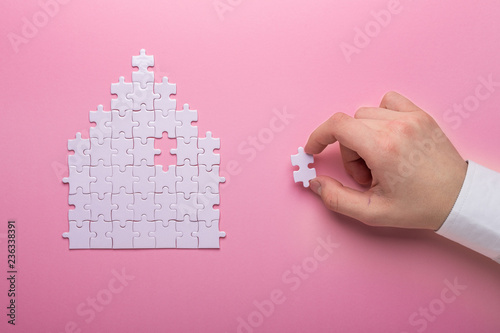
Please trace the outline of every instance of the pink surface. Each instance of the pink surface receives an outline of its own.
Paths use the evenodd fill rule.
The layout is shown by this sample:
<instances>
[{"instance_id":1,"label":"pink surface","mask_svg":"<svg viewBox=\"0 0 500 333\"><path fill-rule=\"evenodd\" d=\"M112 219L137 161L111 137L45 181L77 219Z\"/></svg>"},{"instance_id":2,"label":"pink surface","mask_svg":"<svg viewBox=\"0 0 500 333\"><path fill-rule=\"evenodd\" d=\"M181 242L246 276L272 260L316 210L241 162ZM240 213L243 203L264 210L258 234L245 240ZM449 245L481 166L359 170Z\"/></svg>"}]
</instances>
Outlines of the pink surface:
<instances>
[{"instance_id":1,"label":"pink surface","mask_svg":"<svg viewBox=\"0 0 500 333\"><path fill-rule=\"evenodd\" d=\"M0 6L1 101L0 144L2 153L0 195L0 332L438 332L498 332L500 328L500 265L429 232L377 229L326 211L315 195L293 183L290 157L319 123L338 110L352 115L360 105L377 105L384 92L395 89L411 98L434 116L465 157L499 171L500 85L473 111L461 114L446 111L474 94L481 77L500 81L499 51L500 5L497 1L401 1L399 6L392 1L273 1L199 0L135 2L129 1L74 1L48 9L53 16L42 15L39 2L6 0ZM187 103L199 111L199 132L211 131L221 139L222 170L228 181L221 189L221 229L228 233L219 250L99 250L70 251L61 233L67 231L68 189L60 180L66 173L67 139L89 128L88 112L99 104L110 105L109 85L123 75L130 81L130 59L142 48L155 56L156 81L164 74L177 85L178 106ZM7 219L15 219L17 227L16 327L7 324ZM347 184L353 184L342 169L336 146L317 158L317 172L336 176ZM357 29L369 28L370 40L356 39L359 49L347 58L340 45L353 44ZM380 16L383 26L375 24L373 13L389 7L393 12L390 19ZM294 116L285 122L272 120L285 111ZM38 31L23 30L23 25L35 19ZM14 48L9 40L14 34L25 39ZM328 251L320 246L329 238L336 244ZM466 286L466 290L448 290L453 282ZM129 279L116 279L123 270ZM256 136L258 148L251 146Z\"/></svg>"}]
</instances>

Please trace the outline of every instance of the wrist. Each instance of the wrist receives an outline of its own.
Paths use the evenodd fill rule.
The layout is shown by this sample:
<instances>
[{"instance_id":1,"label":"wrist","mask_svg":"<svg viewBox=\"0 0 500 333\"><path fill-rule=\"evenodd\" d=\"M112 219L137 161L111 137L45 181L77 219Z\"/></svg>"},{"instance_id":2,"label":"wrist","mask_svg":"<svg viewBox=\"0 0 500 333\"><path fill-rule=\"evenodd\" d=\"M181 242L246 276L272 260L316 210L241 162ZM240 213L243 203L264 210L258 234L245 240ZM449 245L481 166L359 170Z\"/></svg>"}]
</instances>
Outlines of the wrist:
<instances>
[{"instance_id":1,"label":"wrist","mask_svg":"<svg viewBox=\"0 0 500 333\"><path fill-rule=\"evenodd\" d=\"M467 172L468 166L468 161L463 161L458 167L454 173L455 175L450 183L449 190L446 191L448 195L443 195L443 198L447 199L443 201L441 213L440 212L439 216L445 216L438 219L432 228L435 231L439 230L444 223L448 218L453 209L461 191L462 187L464 183Z\"/></svg>"}]
</instances>

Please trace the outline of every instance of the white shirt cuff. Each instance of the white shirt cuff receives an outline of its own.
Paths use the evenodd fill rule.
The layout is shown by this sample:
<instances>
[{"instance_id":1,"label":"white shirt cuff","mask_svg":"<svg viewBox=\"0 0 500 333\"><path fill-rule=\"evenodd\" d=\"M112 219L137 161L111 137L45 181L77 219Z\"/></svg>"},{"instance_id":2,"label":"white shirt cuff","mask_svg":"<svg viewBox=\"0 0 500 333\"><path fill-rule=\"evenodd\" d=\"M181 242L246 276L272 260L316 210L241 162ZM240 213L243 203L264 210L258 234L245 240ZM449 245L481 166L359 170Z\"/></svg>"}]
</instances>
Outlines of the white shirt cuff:
<instances>
[{"instance_id":1,"label":"white shirt cuff","mask_svg":"<svg viewBox=\"0 0 500 333\"><path fill-rule=\"evenodd\" d=\"M447 238L463 245L492 259L500 264L500 173L495 172L479 165L472 161L468 161L468 167L465 179L462 188L451 212L437 233Z\"/></svg>"}]
</instances>

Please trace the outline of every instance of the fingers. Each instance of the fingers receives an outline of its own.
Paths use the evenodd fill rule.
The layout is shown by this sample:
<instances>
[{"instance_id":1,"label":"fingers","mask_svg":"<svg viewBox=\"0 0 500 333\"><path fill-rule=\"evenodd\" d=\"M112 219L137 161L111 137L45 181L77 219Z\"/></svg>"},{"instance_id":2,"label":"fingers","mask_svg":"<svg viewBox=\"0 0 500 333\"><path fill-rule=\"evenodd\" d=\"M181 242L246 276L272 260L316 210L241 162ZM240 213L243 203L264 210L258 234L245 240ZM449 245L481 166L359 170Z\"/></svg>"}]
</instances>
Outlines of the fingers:
<instances>
[{"instance_id":1,"label":"fingers","mask_svg":"<svg viewBox=\"0 0 500 333\"><path fill-rule=\"evenodd\" d=\"M345 146L350 149L357 152L362 155L371 149L372 143L372 134L370 128L369 128L361 122L343 113L336 113L316 129L311 135L304 149L307 154L317 154L323 151L328 145L338 141Z\"/></svg>"},{"instance_id":2,"label":"fingers","mask_svg":"<svg viewBox=\"0 0 500 333\"><path fill-rule=\"evenodd\" d=\"M382 99L380 104L380 108L383 108L396 111L403 112L417 111L421 109L408 99L402 95L396 92L390 91L384 95Z\"/></svg>"},{"instance_id":3,"label":"fingers","mask_svg":"<svg viewBox=\"0 0 500 333\"><path fill-rule=\"evenodd\" d=\"M320 196L323 202L328 209L364 222L369 221L374 209L371 204L370 193L366 192L361 192L344 186L336 180L326 176L320 176L311 181L311 189Z\"/></svg>"},{"instance_id":4,"label":"fingers","mask_svg":"<svg viewBox=\"0 0 500 333\"><path fill-rule=\"evenodd\" d=\"M362 119L381 120L385 120L389 121L397 119L401 116L400 112L395 111L383 108L369 107L360 107L356 112L354 116L355 119Z\"/></svg>"},{"instance_id":5,"label":"fingers","mask_svg":"<svg viewBox=\"0 0 500 333\"><path fill-rule=\"evenodd\" d=\"M371 185L372 179L371 170L367 166L364 160L355 152L349 149L342 145L340 145L340 149L344 165L344 167L349 175L351 175L355 181L362 185Z\"/></svg>"}]
</instances>

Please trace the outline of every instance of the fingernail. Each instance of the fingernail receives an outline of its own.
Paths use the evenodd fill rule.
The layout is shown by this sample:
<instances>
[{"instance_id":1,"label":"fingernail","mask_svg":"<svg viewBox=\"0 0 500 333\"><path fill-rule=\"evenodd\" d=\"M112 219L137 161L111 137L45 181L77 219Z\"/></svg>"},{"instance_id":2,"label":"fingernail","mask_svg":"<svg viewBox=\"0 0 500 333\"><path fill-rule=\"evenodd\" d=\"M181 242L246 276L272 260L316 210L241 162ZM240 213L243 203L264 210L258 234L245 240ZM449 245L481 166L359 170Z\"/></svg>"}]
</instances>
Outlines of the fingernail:
<instances>
[{"instance_id":1,"label":"fingernail","mask_svg":"<svg viewBox=\"0 0 500 333\"><path fill-rule=\"evenodd\" d=\"M319 181L315 180L311 180L310 183L310 187L312 191L318 195L321 195L321 185Z\"/></svg>"}]
</instances>

